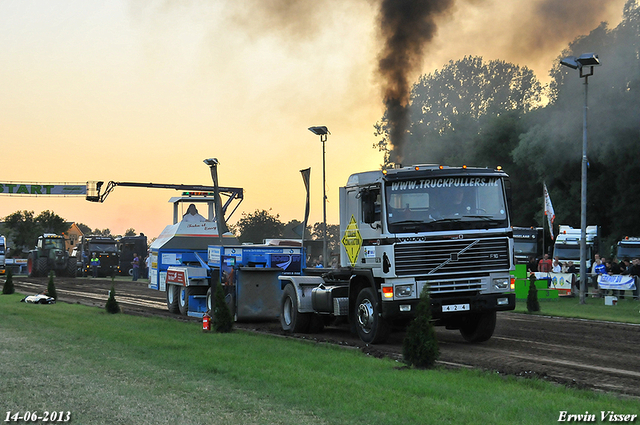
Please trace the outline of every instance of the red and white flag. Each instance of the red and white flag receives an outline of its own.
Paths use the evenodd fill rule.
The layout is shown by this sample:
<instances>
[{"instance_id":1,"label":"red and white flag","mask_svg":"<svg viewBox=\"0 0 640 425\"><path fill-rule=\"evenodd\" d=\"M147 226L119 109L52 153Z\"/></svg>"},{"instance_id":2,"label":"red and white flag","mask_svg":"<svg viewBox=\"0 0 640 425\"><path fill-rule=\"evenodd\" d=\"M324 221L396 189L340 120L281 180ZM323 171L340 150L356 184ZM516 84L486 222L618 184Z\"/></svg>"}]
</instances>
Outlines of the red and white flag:
<instances>
[{"instance_id":1,"label":"red and white flag","mask_svg":"<svg viewBox=\"0 0 640 425\"><path fill-rule=\"evenodd\" d=\"M544 187L544 196L545 206L544 213L547 217L548 222L550 231L551 239L554 240L553 228L553 224L555 220L555 213L551 201L546 185L546 183L543 183Z\"/></svg>"}]
</instances>

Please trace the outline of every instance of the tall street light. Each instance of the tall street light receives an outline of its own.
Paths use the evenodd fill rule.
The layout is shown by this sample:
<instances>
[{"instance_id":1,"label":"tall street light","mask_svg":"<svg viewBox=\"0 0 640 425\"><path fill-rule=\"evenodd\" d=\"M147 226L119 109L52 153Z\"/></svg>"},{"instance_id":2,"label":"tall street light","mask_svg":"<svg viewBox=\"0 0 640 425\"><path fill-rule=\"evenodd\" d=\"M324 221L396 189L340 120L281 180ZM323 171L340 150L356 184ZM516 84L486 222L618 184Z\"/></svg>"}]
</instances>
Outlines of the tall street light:
<instances>
[{"instance_id":1,"label":"tall street light","mask_svg":"<svg viewBox=\"0 0 640 425\"><path fill-rule=\"evenodd\" d=\"M314 126L309 128L309 130L316 135L320 135L320 141L322 142L323 164L323 233L323 267L327 267L328 258L327 253L327 232L326 209L326 180L325 157L325 143L327 139L327 135L331 134L326 126Z\"/></svg>"},{"instance_id":2,"label":"tall street light","mask_svg":"<svg viewBox=\"0 0 640 425\"><path fill-rule=\"evenodd\" d=\"M587 253L586 246L586 232L587 222L586 218L587 208L587 167L588 163L587 154L587 119L588 105L587 101L588 97L588 77L593 75L594 70L594 66L600 65L598 55L594 53L585 53L578 57L572 56L565 58L560 61L561 65L574 69L579 69L580 74L580 78L584 78L584 93L583 126L582 160L581 191L581 231L580 254L580 304L585 304L586 282L587 273L586 260Z\"/></svg>"}]
</instances>

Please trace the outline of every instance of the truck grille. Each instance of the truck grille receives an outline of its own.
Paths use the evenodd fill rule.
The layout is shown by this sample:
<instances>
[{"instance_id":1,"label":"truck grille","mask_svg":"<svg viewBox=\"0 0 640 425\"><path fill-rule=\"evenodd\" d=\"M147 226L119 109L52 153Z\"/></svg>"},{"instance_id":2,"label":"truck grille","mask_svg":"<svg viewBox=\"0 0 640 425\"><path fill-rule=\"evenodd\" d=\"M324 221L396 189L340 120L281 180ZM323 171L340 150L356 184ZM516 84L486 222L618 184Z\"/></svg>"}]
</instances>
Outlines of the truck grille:
<instances>
[{"instance_id":1,"label":"truck grille","mask_svg":"<svg viewBox=\"0 0 640 425\"><path fill-rule=\"evenodd\" d=\"M395 244L395 268L397 276L441 276L455 274L458 278L462 274L491 272L510 268L508 237L502 238L472 239L463 239L428 242Z\"/></svg>"}]
</instances>

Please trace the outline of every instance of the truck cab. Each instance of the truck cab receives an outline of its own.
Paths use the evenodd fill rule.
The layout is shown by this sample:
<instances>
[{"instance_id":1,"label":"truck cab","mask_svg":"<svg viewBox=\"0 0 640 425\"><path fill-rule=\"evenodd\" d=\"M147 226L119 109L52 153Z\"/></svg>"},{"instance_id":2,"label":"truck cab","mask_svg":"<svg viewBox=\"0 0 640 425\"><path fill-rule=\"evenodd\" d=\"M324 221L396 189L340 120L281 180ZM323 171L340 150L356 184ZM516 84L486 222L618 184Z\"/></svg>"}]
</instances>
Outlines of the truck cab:
<instances>
[{"instance_id":1,"label":"truck cab","mask_svg":"<svg viewBox=\"0 0 640 425\"><path fill-rule=\"evenodd\" d=\"M632 237L626 236L621 240L617 242L616 247L616 258L619 260L628 260L630 261L636 258L640 258L640 237Z\"/></svg>"},{"instance_id":2,"label":"truck cab","mask_svg":"<svg viewBox=\"0 0 640 425\"><path fill-rule=\"evenodd\" d=\"M581 257L580 254L581 229L576 229L567 225L560 225L558 234L554 245L553 258L558 257L561 263L571 261L575 264L580 264ZM598 251L599 246L599 230L597 225L586 226L586 245L587 249L586 258L586 262L587 270L590 270L592 261Z\"/></svg>"},{"instance_id":3,"label":"truck cab","mask_svg":"<svg viewBox=\"0 0 640 425\"><path fill-rule=\"evenodd\" d=\"M543 255L543 227L519 227L513 226L513 232L514 246L515 260L517 264L526 264L529 260L530 256L537 260Z\"/></svg>"},{"instance_id":4,"label":"truck cab","mask_svg":"<svg viewBox=\"0 0 640 425\"><path fill-rule=\"evenodd\" d=\"M295 290L298 313L346 315L363 342L383 342L394 321L407 321L415 317L416 306L424 289L429 292L432 316L436 324L459 330L467 341L478 342L490 339L495 326L496 311L516 308L509 272L514 268L512 231L509 214L509 183L507 174L499 170L476 168L419 165L410 167L353 174L340 190L341 268L321 276L321 280L308 279L297 282L295 277L282 277L283 285L291 283ZM312 308L307 308L305 298L308 293ZM287 322L286 304L281 317Z\"/></svg>"}]
</instances>

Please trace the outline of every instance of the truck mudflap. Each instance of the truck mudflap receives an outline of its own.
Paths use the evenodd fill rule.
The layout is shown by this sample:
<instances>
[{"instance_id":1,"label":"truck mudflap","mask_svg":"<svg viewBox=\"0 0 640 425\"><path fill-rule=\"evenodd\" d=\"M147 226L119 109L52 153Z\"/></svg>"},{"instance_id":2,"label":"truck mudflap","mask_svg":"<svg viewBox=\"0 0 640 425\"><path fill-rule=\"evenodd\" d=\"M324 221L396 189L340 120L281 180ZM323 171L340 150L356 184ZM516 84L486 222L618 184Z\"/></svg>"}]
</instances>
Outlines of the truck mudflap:
<instances>
[{"instance_id":1,"label":"truck mudflap","mask_svg":"<svg viewBox=\"0 0 640 425\"><path fill-rule=\"evenodd\" d=\"M461 297L431 298L431 314L433 319L440 319L459 314L472 313L478 313L488 311L506 311L515 309L515 293L511 293L499 294L481 294L473 296ZM393 301L382 301L382 316L389 320L409 318L415 316L416 306L420 300L414 299L413 300Z\"/></svg>"}]
</instances>

